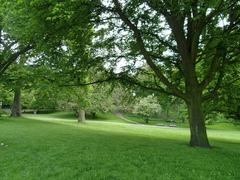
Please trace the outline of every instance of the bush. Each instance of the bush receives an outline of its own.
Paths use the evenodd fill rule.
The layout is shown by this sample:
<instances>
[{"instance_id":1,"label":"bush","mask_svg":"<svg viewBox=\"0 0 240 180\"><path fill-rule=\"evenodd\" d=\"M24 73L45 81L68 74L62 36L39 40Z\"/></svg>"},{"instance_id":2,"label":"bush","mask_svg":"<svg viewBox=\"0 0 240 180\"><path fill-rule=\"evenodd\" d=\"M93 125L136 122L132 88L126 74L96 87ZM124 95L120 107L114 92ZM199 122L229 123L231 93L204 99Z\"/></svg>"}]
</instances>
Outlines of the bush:
<instances>
[{"instance_id":1,"label":"bush","mask_svg":"<svg viewBox=\"0 0 240 180\"><path fill-rule=\"evenodd\" d=\"M212 113L206 116L206 123L207 125L211 125L215 123L231 122L232 120L225 117L226 116L222 113L217 112L213 113Z\"/></svg>"},{"instance_id":2,"label":"bush","mask_svg":"<svg viewBox=\"0 0 240 180\"><path fill-rule=\"evenodd\" d=\"M3 115L7 114L4 110L0 108L0 117Z\"/></svg>"}]
</instances>

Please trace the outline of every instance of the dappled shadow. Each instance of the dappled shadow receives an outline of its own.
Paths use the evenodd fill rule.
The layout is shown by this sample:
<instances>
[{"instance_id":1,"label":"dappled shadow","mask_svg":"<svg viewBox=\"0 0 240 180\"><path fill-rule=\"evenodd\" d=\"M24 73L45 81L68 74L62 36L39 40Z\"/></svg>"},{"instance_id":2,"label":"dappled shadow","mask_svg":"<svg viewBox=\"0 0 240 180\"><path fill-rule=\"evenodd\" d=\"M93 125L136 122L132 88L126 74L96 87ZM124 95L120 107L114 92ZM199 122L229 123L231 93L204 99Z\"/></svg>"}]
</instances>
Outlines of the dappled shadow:
<instances>
[{"instance_id":1,"label":"dappled shadow","mask_svg":"<svg viewBox=\"0 0 240 180\"><path fill-rule=\"evenodd\" d=\"M154 139L158 140L161 139L161 141L165 141L171 144L172 143L185 146L188 147L189 134L189 130L184 128L169 128L154 126L149 126L129 124L110 122L97 122L96 120L96 123L100 123L99 126L96 124L91 124L95 122L93 121L87 121L84 123L77 123L77 121L67 122L68 121L63 122L57 121L47 121L37 120L33 122L35 123L46 124L52 124L62 126L62 125L71 127L72 128L76 130L80 130L81 132L96 133L100 134L104 136L120 136L126 138L133 137L137 137L142 138L145 140L149 139L153 140ZM213 145L212 147L215 148L215 147L219 147L219 143L223 143L227 146L229 144L236 145L240 145L240 140L232 141L228 138L222 138L225 136L217 137L210 136L210 138L209 138ZM160 135L162 130L164 134L165 129L169 134L170 135L166 134L164 136ZM143 129L148 129L148 133L141 132L141 130L145 130ZM25 120L25 122L29 121L33 123L31 119L27 119L29 120ZM132 132L133 128L134 128L136 132ZM176 130L180 130L182 132L177 132ZM159 135L155 135L156 131ZM112 128L115 127L114 131ZM159 128L159 132L157 132L158 130ZM214 143L217 142L216 144Z\"/></svg>"},{"instance_id":2,"label":"dappled shadow","mask_svg":"<svg viewBox=\"0 0 240 180\"><path fill-rule=\"evenodd\" d=\"M50 116L48 116L48 120L45 120L37 119L37 115L35 120L31 119L33 115L29 117L23 118L0 117L0 122L5 122L12 123L19 122L39 124L47 124L45 123L51 124L69 126L73 128L80 128L82 132L85 129L89 131L96 132L100 132L107 133L109 136L114 134L124 136L122 135L130 136L145 137L153 139L154 138L171 140L176 141L173 139L179 139L178 141L182 141L181 144L188 144L189 134L189 129L177 128L177 130L181 130L185 133L175 131L175 128L167 128L156 126L148 126L140 125L128 124L113 122L114 123L108 122L86 121L87 122L82 124L77 123L77 119L71 119L68 117L73 117L73 112L72 114L68 112L68 113L57 114L53 114ZM208 132L210 141L213 142L229 144L233 144L240 145L240 140L235 137L231 139L231 134L226 137L223 135L214 135L215 132L222 132L219 130L210 130L209 128ZM158 135L154 135L158 128L161 132L163 128L167 130L169 134L174 134L173 137L167 135L163 137L164 136ZM62 122L55 120L50 120L52 116L57 118L65 120ZM148 129L148 134L140 132L145 129ZM137 129L135 133L131 133L132 129L133 128ZM99 128L97 124L92 124L90 123L100 123ZM114 130L110 130L114 127L118 127ZM185 139L184 142L180 139ZM240 134L240 132L235 131ZM176 138L179 136L181 138ZM215 147L215 145L212 146ZM230 131L225 131L228 132Z\"/></svg>"},{"instance_id":3,"label":"dappled shadow","mask_svg":"<svg viewBox=\"0 0 240 180\"><path fill-rule=\"evenodd\" d=\"M197 148L188 147L188 141L189 137L187 133L168 129L154 128L145 128L134 125L114 124L108 124L88 122L84 123L69 122L65 123L56 121L46 121L26 119L22 118L18 119L13 119L9 118L4 120L0 119L0 121L9 123L2 123L4 131L0 131L1 136L9 144L9 148L2 152L3 153L2 159L17 166L22 170L21 163L16 162L24 162L25 171L33 172L32 166L36 166L35 171L47 172L46 168L55 171L57 166L60 170L56 172L65 174L69 172L65 167L68 167L75 172L70 171L69 177L75 173L75 177L82 177L83 174L89 173L88 177L97 172L103 173L105 177L116 172L122 172L118 177L122 177L125 172L127 177L145 176L160 177L164 174L171 179L176 179L173 177L185 177L182 179L189 179L193 177L208 177L210 173L219 172L221 173L211 175L216 179L226 178L230 175L226 171L237 176L238 163L240 159L239 152L231 150L234 149L239 149L240 145L229 143L223 143L213 140L212 142L215 147L211 149ZM17 152L17 156L11 155ZM7 171L11 171L10 167Z\"/></svg>"},{"instance_id":4,"label":"dappled shadow","mask_svg":"<svg viewBox=\"0 0 240 180\"><path fill-rule=\"evenodd\" d=\"M48 117L51 118L49 117L63 119L67 120L70 119L71 120L76 119L76 116L74 112L61 112L57 113L53 113L47 114ZM42 115L41 113L40 116ZM39 116L38 114L37 116Z\"/></svg>"}]
</instances>

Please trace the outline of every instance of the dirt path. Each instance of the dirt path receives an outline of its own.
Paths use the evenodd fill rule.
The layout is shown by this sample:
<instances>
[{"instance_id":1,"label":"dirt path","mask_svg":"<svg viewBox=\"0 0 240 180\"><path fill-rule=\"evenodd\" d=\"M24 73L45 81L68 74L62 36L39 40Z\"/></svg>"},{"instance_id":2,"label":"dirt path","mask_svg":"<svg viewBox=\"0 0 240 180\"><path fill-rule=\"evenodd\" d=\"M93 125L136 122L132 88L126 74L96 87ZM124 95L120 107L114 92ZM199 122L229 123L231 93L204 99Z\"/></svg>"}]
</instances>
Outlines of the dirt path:
<instances>
[{"instance_id":1,"label":"dirt path","mask_svg":"<svg viewBox=\"0 0 240 180\"><path fill-rule=\"evenodd\" d=\"M141 124L136 122L135 122L128 119L124 117L122 113L118 112L115 113L116 115L117 116L124 121L128 123L135 124Z\"/></svg>"}]
</instances>

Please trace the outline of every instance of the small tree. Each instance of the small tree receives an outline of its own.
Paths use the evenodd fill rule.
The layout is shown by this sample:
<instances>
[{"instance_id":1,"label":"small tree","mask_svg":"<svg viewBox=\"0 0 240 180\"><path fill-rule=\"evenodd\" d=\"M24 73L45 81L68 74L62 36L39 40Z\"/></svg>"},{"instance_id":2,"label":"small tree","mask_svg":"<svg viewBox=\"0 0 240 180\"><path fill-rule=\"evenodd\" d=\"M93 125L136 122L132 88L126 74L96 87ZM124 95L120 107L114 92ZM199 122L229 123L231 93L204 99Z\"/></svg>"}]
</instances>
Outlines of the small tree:
<instances>
[{"instance_id":1,"label":"small tree","mask_svg":"<svg viewBox=\"0 0 240 180\"><path fill-rule=\"evenodd\" d=\"M150 117L155 116L160 114L162 109L160 105L157 101L157 99L152 95L150 95L146 97L139 100L135 106L134 111L135 113L140 115L144 118L146 123L148 123Z\"/></svg>"}]
</instances>

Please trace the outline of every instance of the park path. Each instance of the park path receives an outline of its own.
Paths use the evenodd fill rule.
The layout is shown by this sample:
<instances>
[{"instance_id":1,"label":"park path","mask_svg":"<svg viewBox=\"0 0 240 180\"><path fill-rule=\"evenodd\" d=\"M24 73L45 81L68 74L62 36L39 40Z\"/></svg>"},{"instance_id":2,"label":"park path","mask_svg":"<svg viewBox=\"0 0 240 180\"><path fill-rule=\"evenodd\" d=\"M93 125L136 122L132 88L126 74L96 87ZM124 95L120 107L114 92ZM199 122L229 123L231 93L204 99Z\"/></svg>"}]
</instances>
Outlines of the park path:
<instances>
[{"instance_id":1,"label":"park path","mask_svg":"<svg viewBox=\"0 0 240 180\"><path fill-rule=\"evenodd\" d=\"M124 121L128 123L135 124L140 124L140 123L132 121L124 117L122 113L118 112L116 112L115 115Z\"/></svg>"}]
</instances>

